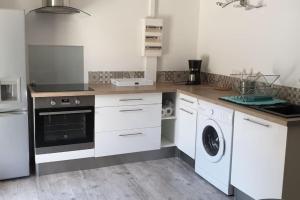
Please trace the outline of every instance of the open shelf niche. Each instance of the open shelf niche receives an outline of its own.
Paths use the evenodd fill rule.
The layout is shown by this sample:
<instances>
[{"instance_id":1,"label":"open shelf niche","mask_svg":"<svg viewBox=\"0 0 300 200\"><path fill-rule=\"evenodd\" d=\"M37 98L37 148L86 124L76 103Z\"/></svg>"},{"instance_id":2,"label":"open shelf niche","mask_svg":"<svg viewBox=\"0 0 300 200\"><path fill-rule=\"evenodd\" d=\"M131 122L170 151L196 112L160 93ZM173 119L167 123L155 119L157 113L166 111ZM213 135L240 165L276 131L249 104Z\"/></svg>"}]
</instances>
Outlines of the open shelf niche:
<instances>
[{"instance_id":1,"label":"open shelf niche","mask_svg":"<svg viewBox=\"0 0 300 200\"><path fill-rule=\"evenodd\" d=\"M176 93L174 92L170 92L166 93L163 93L162 101L163 109L164 109L167 107L172 107L173 113L172 111L172 115L168 116L162 116L162 130L161 147L168 147L175 146L175 132L176 112Z\"/></svg>"}]
</instances>

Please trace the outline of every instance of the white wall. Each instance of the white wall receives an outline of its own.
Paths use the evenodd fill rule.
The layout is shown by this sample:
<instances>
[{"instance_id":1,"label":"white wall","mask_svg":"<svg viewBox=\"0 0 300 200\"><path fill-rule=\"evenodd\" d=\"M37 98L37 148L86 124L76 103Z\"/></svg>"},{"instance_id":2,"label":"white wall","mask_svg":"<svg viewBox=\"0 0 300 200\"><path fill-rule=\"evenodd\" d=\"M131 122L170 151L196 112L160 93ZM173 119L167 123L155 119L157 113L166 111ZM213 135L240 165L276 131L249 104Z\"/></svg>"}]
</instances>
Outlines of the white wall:
<instances>
[{"instance_id":1,"label":"white wall","mask_svg":"<svg viewBox=\"0 0 300 200\"><path fill-rule=\"evenodd\" d=\"M200 0L200 11L198 47L198 57L209 57L208 70L213 73L228 75L233 72L237 72L244 69L260 71L266 74L278 74L282 76L279 84L296 87L300 87L300 25L299 21L300 17L300 0L265 0L266 7L247 11L241 8L234 8L230 6L222 9L216 5L216 0ZM256 4L255 0L249 1Z\"/></svg>"},{"instance_id":2,"label":"white wall","mask_svg":"<svg viewBox=\"0 0 300 200\"><path fill-rule=\"evenodd\" d=\"M88 12L92 14L92 17L81 15L63 16L41 15L31 14L27 16L27 40L28 44L65 45L83 45L85 48L85 72L87 78L87 71L95 71L108 70L112 71L123 70L143 70L143 59L141 56L141 32L140 19L147 16L148 8L148 0L72 0L72 5ZM159 15L165 19L165 27L164 55L159 61L159 65L158 70L180 70L187 69L187 60L197 56L198 8L199 0L159 0ZM0 7L9 8L18 8L30 10L41 6L41 0L1 0Z\"/></svg>"}]
</instances>

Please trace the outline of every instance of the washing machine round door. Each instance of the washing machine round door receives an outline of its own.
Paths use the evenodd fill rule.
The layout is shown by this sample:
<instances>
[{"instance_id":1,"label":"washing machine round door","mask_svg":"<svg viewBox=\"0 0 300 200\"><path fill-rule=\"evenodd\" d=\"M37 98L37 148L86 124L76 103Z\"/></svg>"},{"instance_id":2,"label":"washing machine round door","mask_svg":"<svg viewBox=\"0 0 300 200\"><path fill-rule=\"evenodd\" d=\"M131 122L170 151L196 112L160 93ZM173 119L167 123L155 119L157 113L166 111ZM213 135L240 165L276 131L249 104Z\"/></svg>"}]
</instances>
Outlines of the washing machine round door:
<instances>
[{"instance_id":1,"label":"washing machine round door","mask_svg":"<svg viewBox=\"0 0 300 200\"><path fill-rule=\"evenodd\" d=\"M224 154L225 147L225 143L222 131L221 129L215 121L211 120L207 120L207 121L203 123L202 129L202 135L200 136L202 140L202 149L204 153L203 153L209 161L214 162L214 163L219 162L222 158Z\"/></svg>"}]
</instances>

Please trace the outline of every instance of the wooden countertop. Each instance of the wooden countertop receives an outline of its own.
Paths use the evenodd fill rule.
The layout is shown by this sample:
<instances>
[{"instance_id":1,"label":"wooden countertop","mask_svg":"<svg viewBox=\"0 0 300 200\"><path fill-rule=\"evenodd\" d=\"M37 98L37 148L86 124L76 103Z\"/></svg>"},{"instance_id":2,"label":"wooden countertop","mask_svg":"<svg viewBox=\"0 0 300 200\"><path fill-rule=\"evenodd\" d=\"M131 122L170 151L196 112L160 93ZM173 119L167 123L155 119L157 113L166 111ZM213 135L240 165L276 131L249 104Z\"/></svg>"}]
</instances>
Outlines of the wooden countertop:
<instances>
[{"instance_id":1,"label":"wooden countertop","mask_svg":"<svg viewBox=\"0 0 300 200\"><path fill-rule=\"evenodd\" d=\"M300 118L295 118L289 119L267 113L263 112L240 105L235 104L218 99L223 96L228 96L237 95L237 93L230 91L223 91L215 90L213 87L206 85L191 86L174 84L157 84L153 86L124 87L117 87L108 83L107 85L89 85L95 91L71 92L36 92L29 86L30 93L33 98L46 97L69 96L78 96L101 95L120 94L143 93L168 92L178 92L195 97L199 99L213 103L222 106L267 120L272 122L286 126L295 125L300 125Z\"/></svg>"},{"instance_id":2,"label":"wooden countertop","mask_svg":"<svg viewBox=\"0 0 300 200\"><path fill-rule=\"evenodd\" d=\"M42 97L48 97L69 96L79 96L98 95L121 94L141 93L145 93L166 92L176 92L178 88L179 88L200 87L198 86L188 86L184 85L168 84L158 84L153 86L149 86L127 87L119 87L109 84L105 84L107 85L89 85L90 88L94 90L95 91L88 91L56 92L36 92L30 85L29 88L31 95L31 97L35 98Z\"/></svg>"},{"instance_id":3,"label":"wooden countertop","mask_svg":"<svg viewBox=\"0 0 300 200\"><path fill-rule=\"evenodd\" d=\"M237 93L230 91L218 91L211 87L210 88L200 87L198 88L191 88L187 90L185 89L178 89L178 92L188 95L193 96L199 99L212 103L231 109L251 115L269 121L285 126L300 125L300 118L292 118L290 119L271 114L253 109L242 105L239 105L221 100L219 98L223 96L228 96L237 95Z\"/></svg>"}]
</instances>

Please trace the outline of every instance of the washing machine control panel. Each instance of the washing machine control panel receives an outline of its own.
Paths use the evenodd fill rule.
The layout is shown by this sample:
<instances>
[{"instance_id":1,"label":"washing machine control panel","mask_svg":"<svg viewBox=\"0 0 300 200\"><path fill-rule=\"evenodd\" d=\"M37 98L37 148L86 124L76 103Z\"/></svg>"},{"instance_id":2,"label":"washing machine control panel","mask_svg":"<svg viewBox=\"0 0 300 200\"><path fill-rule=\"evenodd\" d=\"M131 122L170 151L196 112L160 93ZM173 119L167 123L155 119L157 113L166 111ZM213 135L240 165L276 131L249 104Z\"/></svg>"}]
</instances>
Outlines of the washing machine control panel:
<instances>
[{"instance_id":1,"label":"washing machine control panel","mask_svg":"<svg viewBox=\"0 0 300 200\"><path fill-rule=\"evenodd\" d=\"M198 110L199 114L205 115L217 121L221 121L226 123L230 123L231 124L233 120L233 115L234 111L230 109L214 104L200 100L198 100Z\"/></svg>"}]
</instances>

